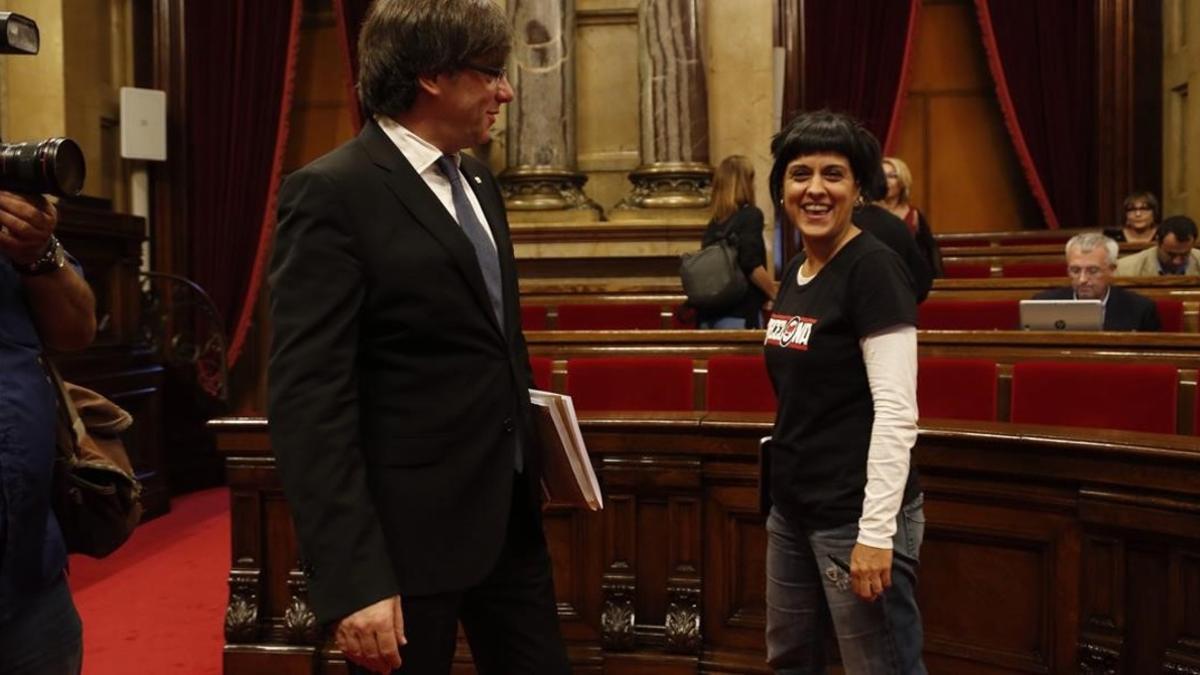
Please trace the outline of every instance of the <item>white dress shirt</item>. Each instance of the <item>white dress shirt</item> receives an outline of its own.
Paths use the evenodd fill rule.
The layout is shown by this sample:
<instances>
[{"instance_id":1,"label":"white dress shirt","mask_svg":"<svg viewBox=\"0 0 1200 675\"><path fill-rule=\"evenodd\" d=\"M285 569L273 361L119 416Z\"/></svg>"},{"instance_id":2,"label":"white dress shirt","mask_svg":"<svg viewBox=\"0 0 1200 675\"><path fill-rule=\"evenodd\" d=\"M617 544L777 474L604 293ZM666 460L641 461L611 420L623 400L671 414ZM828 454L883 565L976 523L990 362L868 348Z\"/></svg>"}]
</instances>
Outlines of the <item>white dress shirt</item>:
<instances>
[{"instance_id":1,"label":"white dress shirt","mask_svg":"<svg viewBox=\"0 0 1200 675\"><path fill-rule=\"evenodd\" d=\"M453 220L458 221L453 203L452 188L448 178L437 167L436 162L444 153L433 145L390 118L380 115L375 118L383 131L393 142L442 204ZM495 241L491 228L472 187L468 187L464 191L480 223L487 225L484 229L493 245ZM460 165L461 159L457 153L452 156L456 166ZM465 186L470 180L464 173L461 178Z\"/></svg>"}]
</instances>

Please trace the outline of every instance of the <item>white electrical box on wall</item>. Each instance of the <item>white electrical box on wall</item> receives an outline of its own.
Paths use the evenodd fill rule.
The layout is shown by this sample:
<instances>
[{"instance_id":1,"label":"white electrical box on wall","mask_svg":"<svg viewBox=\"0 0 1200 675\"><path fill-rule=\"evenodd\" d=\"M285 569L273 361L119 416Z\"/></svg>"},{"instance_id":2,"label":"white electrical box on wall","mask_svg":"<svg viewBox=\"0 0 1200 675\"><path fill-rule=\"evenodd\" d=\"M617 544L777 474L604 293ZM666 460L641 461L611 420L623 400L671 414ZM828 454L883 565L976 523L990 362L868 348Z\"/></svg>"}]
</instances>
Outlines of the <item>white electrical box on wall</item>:
<instances>
[{"instance_id":1,"label":"white electrical box on wall","mask_svg":"<svg viewBox=\"0 0 1200 675\"><path fill-rule=\"evenodd\" d=\"M128 87L121 87L120 92L120 131L121 157L128 159L162 161L166 160L166 95L164 91L158 90Z\"/></svg>"}]
</instances>

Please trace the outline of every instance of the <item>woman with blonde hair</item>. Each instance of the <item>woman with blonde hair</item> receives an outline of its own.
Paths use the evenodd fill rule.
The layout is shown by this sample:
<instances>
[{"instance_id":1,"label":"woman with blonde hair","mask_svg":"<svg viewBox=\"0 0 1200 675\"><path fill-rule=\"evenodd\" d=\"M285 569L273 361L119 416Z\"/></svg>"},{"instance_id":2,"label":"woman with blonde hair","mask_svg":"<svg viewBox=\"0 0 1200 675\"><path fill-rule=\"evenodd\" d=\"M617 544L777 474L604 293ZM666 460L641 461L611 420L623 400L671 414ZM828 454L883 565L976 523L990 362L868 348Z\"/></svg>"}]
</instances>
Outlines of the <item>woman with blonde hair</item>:
<instances>
[{"instance_id":1,"label":"woman with blonde hair","mask_svg":"<svg viewBox=\"0 0 1200 675\"><path fill-rule=\"evenodd\" d=\"M730 307L713 310L698 311L698 325L702 328L735 329L760 327L761 311L765 303L774 299L778 286L766 269L766 252L763 238L764 220L762 211L755 206L754 191L754 167L746 156L732 155L723 160L714 173L712 196L712 215L703 237L702 246L707 246L726 236L737 246L739 266L746 275L749 283L746 293Z\"/></svg>"},{"instance_id":2,"label":"woman with blonde hair","mask_svg":"<svg viewBox=\"0 0 1200 675\"><path fill-rule=\"evenodd\" d=\"M904 221L907 225L930 269L936 277L942 277L942 265L939 251L928 222L920 211L910 203L911 189L913 181L911 172L905 162L895 157L882 157L882 167L886 183L886 191L883 198L877 203Z\"/></svg>"}]
</instances>

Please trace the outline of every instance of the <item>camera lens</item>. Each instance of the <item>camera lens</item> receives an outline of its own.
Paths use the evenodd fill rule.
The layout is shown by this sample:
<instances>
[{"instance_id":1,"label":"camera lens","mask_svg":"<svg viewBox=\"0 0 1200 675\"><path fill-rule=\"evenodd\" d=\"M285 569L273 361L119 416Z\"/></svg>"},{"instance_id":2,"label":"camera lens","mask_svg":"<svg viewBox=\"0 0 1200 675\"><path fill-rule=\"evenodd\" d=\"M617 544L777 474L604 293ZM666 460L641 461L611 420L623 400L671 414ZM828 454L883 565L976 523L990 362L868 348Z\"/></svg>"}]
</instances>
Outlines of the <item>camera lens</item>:
<instances>
[{"instance_id":1,"label":"camera lens","mask_svg":"<svg viewBox=\"0 0 1200 675\"><path fill-rule=\"evenodd\" d=\"M77 195L82 189L86 171L84 156L79 146L70 138L51 138L40 141L6 144L0 143L0 188L13 192L56 195L65 197Z\"/></svg>"}]
</instances>

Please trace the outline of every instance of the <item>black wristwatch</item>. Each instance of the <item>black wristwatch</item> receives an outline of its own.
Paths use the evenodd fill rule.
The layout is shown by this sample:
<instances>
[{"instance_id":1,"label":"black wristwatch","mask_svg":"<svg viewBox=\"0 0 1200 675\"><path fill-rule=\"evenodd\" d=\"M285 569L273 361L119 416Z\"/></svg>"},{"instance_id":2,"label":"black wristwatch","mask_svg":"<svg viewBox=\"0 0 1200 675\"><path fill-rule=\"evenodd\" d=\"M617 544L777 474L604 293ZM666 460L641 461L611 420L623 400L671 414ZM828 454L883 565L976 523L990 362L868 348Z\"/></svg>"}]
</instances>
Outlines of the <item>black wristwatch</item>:
<instances>
[{"instance_id":1,"label":"black wristwatch","mask_svg":"<svg viewBox=\"0 0 1200 675\"><path fill-rule=\"evenodd\" d=\"M27 265L14 264L14 269L23 276L36 276L51 273L63 268L66 264L66 254L65 250L55 236L51 235L45 250L34 262Z\"/></svg>"}]
</instances>

